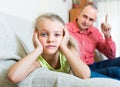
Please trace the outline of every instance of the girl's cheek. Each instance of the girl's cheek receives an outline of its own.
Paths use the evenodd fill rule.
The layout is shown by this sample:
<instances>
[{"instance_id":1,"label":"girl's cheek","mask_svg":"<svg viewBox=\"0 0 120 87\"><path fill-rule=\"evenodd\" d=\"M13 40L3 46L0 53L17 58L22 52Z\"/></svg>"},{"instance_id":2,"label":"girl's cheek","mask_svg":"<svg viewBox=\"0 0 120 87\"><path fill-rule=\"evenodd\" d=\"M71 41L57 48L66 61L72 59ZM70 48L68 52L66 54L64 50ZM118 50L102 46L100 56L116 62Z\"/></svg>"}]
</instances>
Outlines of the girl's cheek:
<instances>
[{"instance_id":1,"label":"girl's cheek","mask_svg":"<svg viewBox=\"0 0 120 87\"><path fill-rule=\"evenodd\" d=\"M42 38L38 38L38 39L42 45L44 44L44 40Z\"/></svg>"}]
</instances>

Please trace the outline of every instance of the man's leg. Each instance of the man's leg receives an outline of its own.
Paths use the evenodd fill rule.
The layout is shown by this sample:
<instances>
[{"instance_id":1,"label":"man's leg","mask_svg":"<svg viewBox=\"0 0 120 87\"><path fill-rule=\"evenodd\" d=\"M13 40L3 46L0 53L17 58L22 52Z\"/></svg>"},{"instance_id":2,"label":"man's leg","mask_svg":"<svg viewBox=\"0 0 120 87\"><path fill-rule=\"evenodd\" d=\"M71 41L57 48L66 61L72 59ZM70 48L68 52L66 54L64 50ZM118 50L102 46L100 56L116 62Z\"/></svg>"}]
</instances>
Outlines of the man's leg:
<instances>
[{"instance_id":1,"label":"man's leg","mask_svg":"<svg viewBox=\"0 0 120 87\"><path fill-rule=\"evenodd\" d=\"M94 71L99 73L103 75L105 75L112 78L120 80L120 67L105 67L107 68L98 69L94 70Z\"/></svg>"},{"instance_id":2,"label":"man's leg","mask_svg":"<svg viewBox=\"0 0 120 87\"><path fill-rule=\"evenodd\" d=\"M103 76L99 75L100 74L116 79L119 79L120 81L120 58L115 58L117 59L107 60L106 60L94 63L95 64L89 65L89 66L92 72L93 71L98 73L98 74L94 74L93 72L93 76L91 73L92 78L93 77L95 76L96 78L96 76L100 77L98 76L102 77Z\"/></svg>"},{"instance_id":3,"label":"man's leg","mask_svg":"<svg viewBox=\"0 0 120 87\"><path fill-rule=\"evenodd\" d=\"M97 72L91 71L91 75L90 78L111 78L107 76L99 73Z\"/></svg>"},{"instance_id":4,"label":"man's leg","mask_svg":"<svg viewBox=\"0 0 120 87\"><path fill-rule=\"evenodd\" d=\"M109 67L113 66L120 67L120 57L117 58L109 60L105 60L91 64L90 66L89 64L90 69L94 71L94 70L99 69L106 68L104 67Z\"/></svg>"}]
</instances>

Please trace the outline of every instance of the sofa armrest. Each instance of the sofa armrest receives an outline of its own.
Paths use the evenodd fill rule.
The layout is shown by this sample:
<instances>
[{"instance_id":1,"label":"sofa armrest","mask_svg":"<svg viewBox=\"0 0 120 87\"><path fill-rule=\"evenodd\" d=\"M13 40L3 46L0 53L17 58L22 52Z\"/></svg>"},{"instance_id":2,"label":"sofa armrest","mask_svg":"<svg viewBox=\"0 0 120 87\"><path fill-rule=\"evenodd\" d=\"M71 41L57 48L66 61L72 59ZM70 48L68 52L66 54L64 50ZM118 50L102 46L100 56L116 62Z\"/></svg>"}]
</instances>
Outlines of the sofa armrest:
<instances>
[{"instance_id":1,"label":"sofa armrest","mask_svg":"<svg viewBox=\"0 0 120 87\"><path fill-rule=\"evenodd\" d=\"M22 84L26 84L26 82L30 83L25 86L19 86L20 87L119 87L120 85L120 81L112 79L106 78L98 78L84 79L84 80L72 75L59 72L50 71L46 69L42 68L38 68L40 69L37 69L32 73L22 82ZM21 83L19 84L20 85L21 85Z\"/></svg>"},{"instance_id":2,"label":"sofa armrest","mask_svg":"<svg viewBox=\"0 0 120 87\"><path fill-rule=\"evenodd\" d=\"M7 77L7 73L12 64L16 63L14 62L16 61L10 60L8 61L0 61L0 87L119 87L120 85L120 81L106 78L98 78L86 79L84 80L72 75L59 72L50 71L46 69L42 68L37 69L35 70L31 73L30 73L28 77L22 81L16 84L11 83L8 79Z\"/></svg>"}]
</instances>

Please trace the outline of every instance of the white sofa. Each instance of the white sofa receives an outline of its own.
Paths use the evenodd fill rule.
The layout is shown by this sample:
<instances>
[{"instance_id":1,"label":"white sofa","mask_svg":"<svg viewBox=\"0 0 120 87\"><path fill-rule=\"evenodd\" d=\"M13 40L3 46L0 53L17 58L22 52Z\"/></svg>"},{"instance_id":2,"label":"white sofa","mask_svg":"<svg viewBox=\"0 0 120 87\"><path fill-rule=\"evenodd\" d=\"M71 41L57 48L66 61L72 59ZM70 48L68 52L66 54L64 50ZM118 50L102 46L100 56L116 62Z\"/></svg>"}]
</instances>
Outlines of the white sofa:
<instances>
[{"instance_id":1,"label":"white sofa","mask_svg":"<svg viewBox=\"0 0 120 87\"><path fill-rule=\"evenodd\" d=\"M18 60L33 50L32 39L32 30L34 26L34 22L30 21L20 18L15 17L7 14L1 13L0 14L0 87L120 87L120 81L115 80L111 79L103 78L96 78L88 79L84 80L76 77L72 75L56 72L51 71L44 69L41 68L37 69L30 74L26 79L19 83L15 84L11 83L8 79L7 77L7 73L12 64L13 64Z\"/></svg>"}]
</instances>

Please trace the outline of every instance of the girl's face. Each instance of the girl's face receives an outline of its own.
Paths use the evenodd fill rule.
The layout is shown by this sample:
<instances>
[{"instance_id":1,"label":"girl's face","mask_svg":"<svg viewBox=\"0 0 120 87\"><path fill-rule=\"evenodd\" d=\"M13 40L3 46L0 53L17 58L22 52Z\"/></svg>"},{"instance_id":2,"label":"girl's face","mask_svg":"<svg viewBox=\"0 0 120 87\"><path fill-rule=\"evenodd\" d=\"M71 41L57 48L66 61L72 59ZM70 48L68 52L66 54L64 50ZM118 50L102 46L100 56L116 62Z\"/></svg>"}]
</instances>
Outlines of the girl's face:
<instances>
[{"instance_id":1,"label":"girl's face","mask_svg":"<svg viewBox=\"0 0 120 87\"><path fill-rule=\"evenodd\" d=\"M43 47L43 53L48 54L53 54L57 52L63 38L63 28L64 28L60 23L49 20L47 20L47 21L39 23L38 36L38 38L41 43Z\"/></svg>"}]
</instances>

